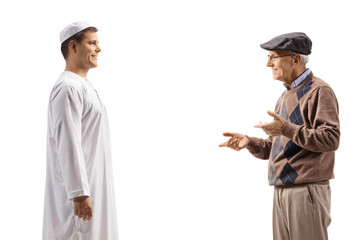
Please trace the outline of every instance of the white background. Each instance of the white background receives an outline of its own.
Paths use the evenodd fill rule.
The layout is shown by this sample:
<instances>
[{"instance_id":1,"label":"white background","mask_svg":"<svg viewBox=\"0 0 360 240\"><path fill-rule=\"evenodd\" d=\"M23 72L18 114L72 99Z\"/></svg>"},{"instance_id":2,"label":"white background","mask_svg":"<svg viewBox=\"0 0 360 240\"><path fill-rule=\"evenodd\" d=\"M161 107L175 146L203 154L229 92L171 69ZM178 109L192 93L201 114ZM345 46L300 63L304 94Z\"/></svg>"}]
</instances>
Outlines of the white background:
<instances>
[{"instance_id":1,"label":"white background","mask_svg":"<svg viewBox=\"0 0 360 240\"><path fill-rule=\"evenodd\" d=\"M316 75L329 83L338 97L342 129L341 145L336 155L335 178L332 182L332 222L329 228L330 239L358 239L360 205L358 137L359 101L359 13L354 1L266 1L212 0L152 1L138 0L116 1L19 1L1 2L0 27L1 35L0 82L0 137L0 182L1 186L0 209L0 239L41 239L45 176L46 135L48 98L53 85L64 68L58 35L66 24L80 20L89 20L100 29L98 34L102 51L99 56L99 68L90 71L88 76L106 105L110 120L119 230L120 239L130 240L186 240L272 239L272 200L273 188L267 185L267 162L255 159L246 150L239 152L217 147L224 140L223 131L233 131L260 137L266 137L261 130L252 128L259 121L272 121L265 111L273 109L277 99L284 89L280 82L272 80L270 69L266 68L267 52L258 46L277 35L295 31L304 31L313 40L313 52L308 65Z\"/></svg>"}]
</instances>

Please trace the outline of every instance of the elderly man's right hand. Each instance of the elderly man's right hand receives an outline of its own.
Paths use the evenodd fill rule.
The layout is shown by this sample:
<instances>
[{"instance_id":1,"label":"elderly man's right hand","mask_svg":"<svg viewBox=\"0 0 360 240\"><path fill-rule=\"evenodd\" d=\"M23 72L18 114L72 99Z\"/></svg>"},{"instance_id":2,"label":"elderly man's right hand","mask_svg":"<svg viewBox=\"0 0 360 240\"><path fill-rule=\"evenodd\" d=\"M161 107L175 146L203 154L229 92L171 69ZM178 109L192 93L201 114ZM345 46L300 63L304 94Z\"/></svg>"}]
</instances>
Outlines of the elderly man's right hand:
<instances>
[{"instance_id":1,"label":"elderly man's right hand","mask_svg":"<svg viewBox=\"0 0 360 240\"><path fill-rule=\"evenodd\" d=\"M225 135L223 136L230 137L227 141L219 145L219 147L228 147L238 151L242 149L247 147L249 143L249 139L246 136L239 133L231 133L227 132L222 134Z\"/></svg>"},{"instance_id":2,"label":"elderly man's right hand","mask_svg":"<svg viewBox=\"0 0 360 240\"><path fill-rule=\"evenodd\" d=\"M82 196L78 197L75 197L73 200L74 214L85 221L87 220L91 220L91 219L93 215L93 208L91 198L88 196Z\"/></svg>"}]
</instances>

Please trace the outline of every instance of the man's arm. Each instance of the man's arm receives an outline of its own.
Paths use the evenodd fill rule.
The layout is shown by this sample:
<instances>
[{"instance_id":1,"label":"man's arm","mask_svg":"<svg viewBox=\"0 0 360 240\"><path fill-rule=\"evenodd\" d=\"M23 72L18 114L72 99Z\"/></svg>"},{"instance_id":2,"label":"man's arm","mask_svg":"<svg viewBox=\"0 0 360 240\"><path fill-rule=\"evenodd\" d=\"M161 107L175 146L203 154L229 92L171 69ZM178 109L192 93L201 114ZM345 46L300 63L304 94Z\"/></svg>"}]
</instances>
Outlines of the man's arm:
<instances>
[{"instance_id":1,"label":"man's arm","mask_svg":"<svg viewBox=\"0 0 360 240\"><path fill-rule=\"evenodd\" d=\"M249 142L248 137L239 133L233 133L227 132L222 134L224 135L222 136L230 137L227 141L219 145L219 147L228 147L233 149L237 151L239 151L244 148L248 146Z\"/></svg>"},{"instance_id":2,"label":"man's arm","mask_svg":"<svg viewBox=\"0 0 360 240\"><path fill-rule=\"evenodd\" d=\"M67 195L68 200L73 200L74 206L74 212L79 214L78 216L84 219L92 216L92 206L90 198L90 191L87 176L85 161L81 143L81 122L83 107L81 93L72 87L66 86L59 90L59 91L51 102L51 110L53 131L59 166Z\"/></svg>"},{"instance_id":3,"label":"man's arm","mask_svg":"<svg viewBox=\"0 0 360 240\"><path fill-rule=\"evenodd\" d=\"M239 151L244 148L247 148L251 154L258 158L263 159L268 159L271 149L272 139L270 136L268 139L264 139L246 136L239 133L231 133L227 132L222 134L225 136L230 137L227 141L219 145L219 147L228 147L233 149Z\"/></svg>"},{"instance_id":4,"label":"man's arm","mask_svg":"<svg viewBox=\"0 0 360 240\"><path fill-rule=\"evenodd\" d=\"M328 87L322 87L317 90L309 97L308 101L307 116L302 116L308 119L310 126L309 128L304 125L297 125L285 120L279 115L269 111L268 114L274 117L274 121L270 123L260 123L254 127L261 128L270 136L274 136L283 135L291 139L296 144L304 149L314 152L321 152L334 151L339 147L340 133L340 129L338 105L336 98L332 90Z\"/></svg>"},{"instance_id":5,"label":"man's arm","mask_svg":"<svg viewBox=\"0 0 360 240\"><path fill-rule=\"evenodd\" d=\"M247 147L248 150L254 157L265 160L269 159L270 154L271 150L272 142L272 137L270 136L269 138L265 139L254 137L249 137L247 136L249 140L249 144Z\"/></svg>"},{"instance_id":6,"label":"man's arm","mask_svg":"<svg viewBox=\"0 0 360 240\"><path fill-rule=\"evenodd\" d=\"M303 116L308 119L312 128L308 128L304 125L299 126L289 122L286 123L282 132L283 135L292 139L295 144L307 150L314 152L321 152L334 151L338 148L340 140L340 128L338 104L334 92L328 87L321 87L309 96L308 103L308 108L307 116Z\"/></svg>"}]
</instances>

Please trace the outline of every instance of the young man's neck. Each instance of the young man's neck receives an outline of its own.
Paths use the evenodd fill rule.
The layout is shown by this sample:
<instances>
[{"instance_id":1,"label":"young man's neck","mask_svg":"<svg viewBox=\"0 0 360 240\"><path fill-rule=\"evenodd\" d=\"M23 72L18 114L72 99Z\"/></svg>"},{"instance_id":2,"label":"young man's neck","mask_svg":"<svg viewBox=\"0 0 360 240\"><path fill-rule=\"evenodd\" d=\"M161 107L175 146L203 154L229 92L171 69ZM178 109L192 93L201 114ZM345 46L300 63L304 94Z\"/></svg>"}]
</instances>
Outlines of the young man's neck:
<instances>
[{"instance_id":1,"label":"young man's neck","mask_svg":"<svg viewBox=\"0 0 360 240\"><path fill-rule=\"evenodd\" d=\"M78 67L74 66L74 64L69 64L67 61L65 71L69 71L74 73L84 78L88 77L87 76L87 72L88 74L89 69L85 69Z\"/></svg>"}]
</instances>

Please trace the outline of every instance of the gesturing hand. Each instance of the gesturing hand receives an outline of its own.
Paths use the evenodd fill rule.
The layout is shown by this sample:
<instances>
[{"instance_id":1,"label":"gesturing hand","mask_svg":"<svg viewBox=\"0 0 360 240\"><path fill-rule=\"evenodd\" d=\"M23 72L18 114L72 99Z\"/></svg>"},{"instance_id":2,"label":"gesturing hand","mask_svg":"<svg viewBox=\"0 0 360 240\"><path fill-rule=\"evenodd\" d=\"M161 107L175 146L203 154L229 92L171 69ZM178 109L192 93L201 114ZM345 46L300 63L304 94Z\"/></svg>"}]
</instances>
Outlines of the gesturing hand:
<instances>
[{"instance_id":1,"label":"gesturing hand","mask_svg":"<svg viewBox=\"0 0 360 240\"><path fill-rule=\"evenodd\" d=\"M79 196L81 197L76 197L73 199L74 213L77 216L81 219L82 217L83 221L90 220L92 220L91 219L93 215L93 210L91 198L88 196Z\"/></svg>"},{"instance_id":2,"label":"gesturing hand","mask_svg":"<svg viewBox=\"0 0 360 240\"><path fill-rule=\"evenodd\" d=\"M228 147L238 151L248 146L249 142L249 139L245 136L239 133L231 133L227 132L222 134L227 137L232 137L225 142L219 145L219 147Z\"/></svg>"},{"instance_id":3,"label":"gesturing hand","mask_svg":"<svg viewBox=\"0 0 360 240\"><path fill-rule=\"evenodd\" d=\"M264 124L261 122L253 127L257 128L260 128L268 135L273 137L281 135L285 124L286 122L281 116L273 112L269 111L266 112L271 116L274 117L274 121L270 123L264 123Z\"/></svg>"}]
</instances>

